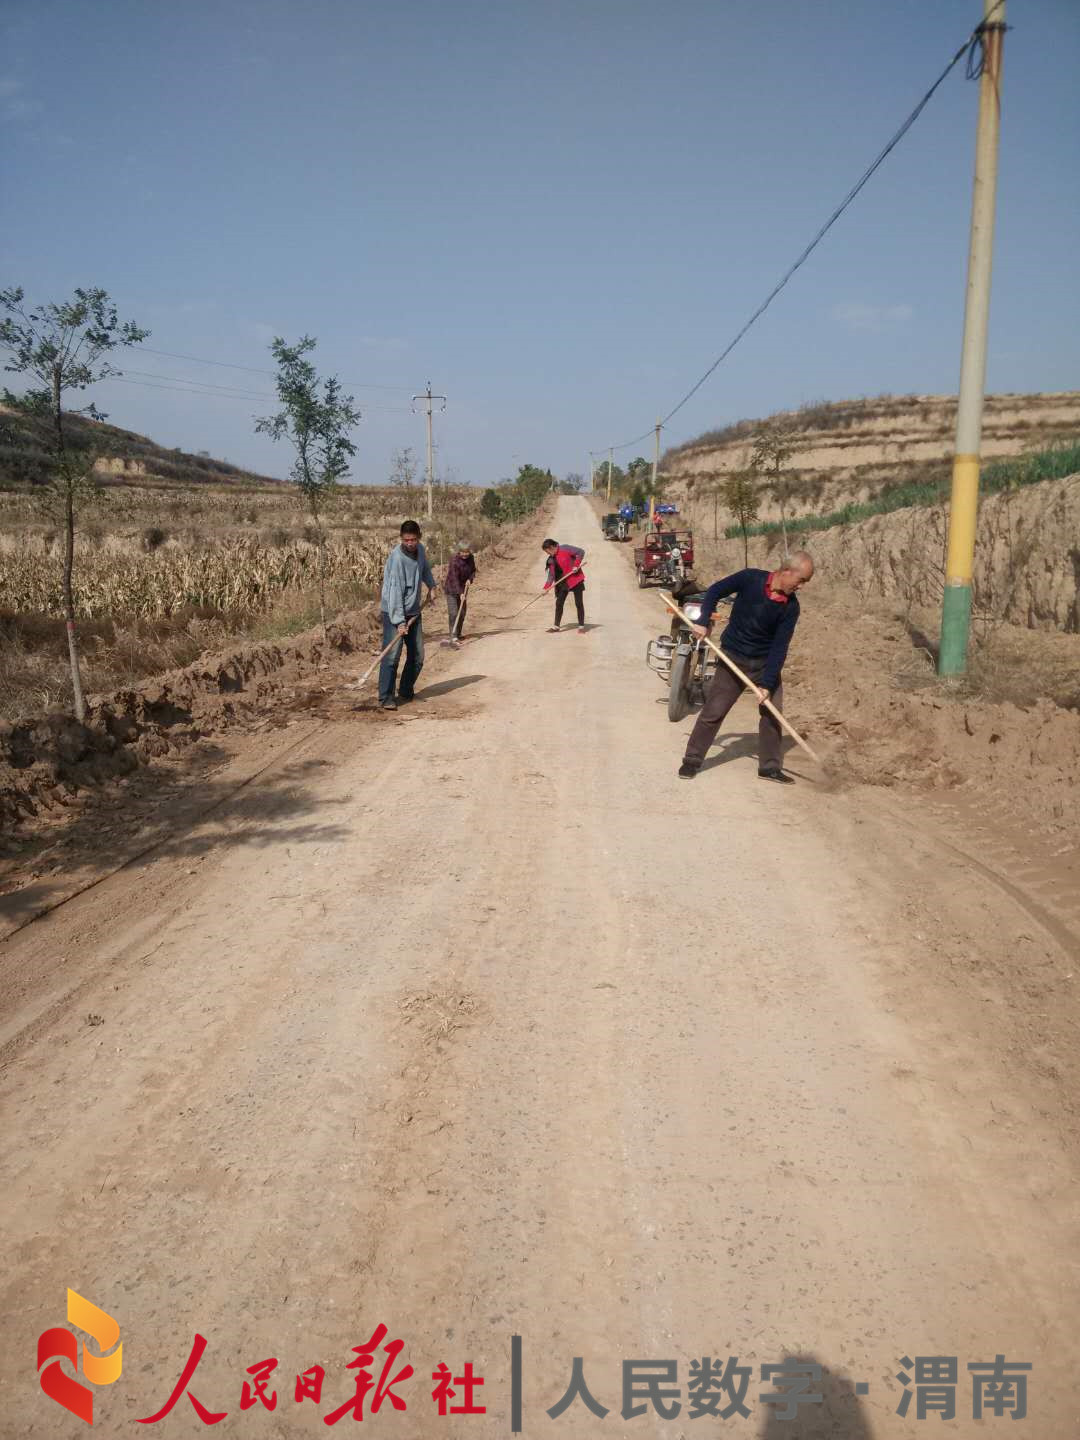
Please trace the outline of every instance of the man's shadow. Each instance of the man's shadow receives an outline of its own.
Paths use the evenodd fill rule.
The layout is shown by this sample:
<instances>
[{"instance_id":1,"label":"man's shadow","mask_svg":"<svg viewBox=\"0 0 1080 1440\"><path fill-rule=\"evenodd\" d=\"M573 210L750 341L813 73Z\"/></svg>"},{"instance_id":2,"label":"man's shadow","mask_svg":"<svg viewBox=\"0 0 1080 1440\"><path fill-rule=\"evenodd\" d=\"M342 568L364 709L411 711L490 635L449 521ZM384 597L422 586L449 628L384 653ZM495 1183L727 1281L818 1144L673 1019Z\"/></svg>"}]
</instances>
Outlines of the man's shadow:
<instances>
[{"instance_id":1,"label":"man's shadow","mask_svg":"<svg viewBox=\"0 0 1080 1440\"><path fill-rule=\"evenodd\" d=\"M428 699L449 693L463 687L484 680L486 676L478 674L470 674L449 679L418 689L416 695L418 699Z\"/></svg>"},{"instance_id":2,"label":"man's shadow","mask_svg":"<svg viewBox=\"0 0 1080 1440\"><path fill-rule=\"evenodd\" d=\"M740 758L752 758L757 759L759 746L757 730L750 732L730 732L726 735L718 736L716 745L710 749L709 755L702 764L702 770L712 769Z\"/></svg>"},{"instance_id":3,"label":"man's shadow","mask_svg":"<svg viewBox=\"0 0 1080 1440\"><path fill-rule=\"evenodd\" d=\"M764 1407L767 1411L759 1440L875 1440L874 1433L854 1382L832 1371L812 1355L783 1356L783 1361L795 1367L821 1365L820 1381L807 1380L806 1392L822 1395L821 1403L799 1403L792 1419L780 1419L785 1410L784 1402L774 1402ZM761 1390L775 1391L777 1387L767 1381L760 1386ZM780 1389L790 1394L791 1387L781 1383Z\"/></svg>"}]
</instances>

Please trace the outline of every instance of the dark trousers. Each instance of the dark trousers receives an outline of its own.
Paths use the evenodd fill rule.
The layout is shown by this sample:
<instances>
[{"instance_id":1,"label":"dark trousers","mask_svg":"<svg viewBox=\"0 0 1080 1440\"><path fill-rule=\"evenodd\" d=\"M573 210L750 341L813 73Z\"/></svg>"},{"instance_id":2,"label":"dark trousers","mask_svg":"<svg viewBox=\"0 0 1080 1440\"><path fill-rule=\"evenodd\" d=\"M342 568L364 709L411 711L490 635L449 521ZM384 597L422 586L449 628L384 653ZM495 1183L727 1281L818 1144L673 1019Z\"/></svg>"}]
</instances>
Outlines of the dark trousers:
<instances>
[{"instance_id":1,"label":"dark trousers","mask_svg":"<svg viewBox=\"0 0 1080 1440\"><path fill-rule=\"evenodd\" d=\"M455 635L459 638L463 631L467 612L467 602L463 603L461 595L453 595L446 593L448 616L448 621L451 637ZM460 605L460 622L455 631L455 626L458 619L459 607Z\"/></svg>"},{"instance_id":2,"label":"dark trousers","mask_svg":"<svg viewBox=\"0 0 1080 1440\"><path fill-rule=\"evenodd\" d=\"M424 664L424 646L422 626L422 617L417 615L403 638L399 637L398 641L381 661L379 673L379 702L395 698L395 686L397 679L397 669L402 650L406 650L406 658L400 680L400 695L406 699L412 696L416 681ZM386 612L381 612L383 632L382 648L390 644L397 632L397 627L390 620Z\"/></svg>"},{"instance_id":3,"label":"dark trousers","mask_svg":"<svg viewBox=\"0 0 1080 1440\"><path fill-rule=\"evenodd\" d=\"M560 626L567 597L567 584L557 585L556 592L555 613L554 622L555 626ZM570 591L575 603L578 624L583 626L585 622L583 597L584 581Z\"/></svg>"},{"instance_id":4,"label":"dark trousers","mask_svg":"<svg viewBox=\"0 0 1080 1440\"><path fill-rule=\"evenodd\" d=\"M718 660L716 672L688 741L683 762L699 768L702 764L721 724L745 687L722 662ZM777 768L781 766L782 729L777 721L763 706L759 706L759 769ZM749 678L759 685L766 658L751 659L732 654L732 658ZM772 705L782 710L783 688L781 683L770 697Z\"/></svg>"}]
</instances>

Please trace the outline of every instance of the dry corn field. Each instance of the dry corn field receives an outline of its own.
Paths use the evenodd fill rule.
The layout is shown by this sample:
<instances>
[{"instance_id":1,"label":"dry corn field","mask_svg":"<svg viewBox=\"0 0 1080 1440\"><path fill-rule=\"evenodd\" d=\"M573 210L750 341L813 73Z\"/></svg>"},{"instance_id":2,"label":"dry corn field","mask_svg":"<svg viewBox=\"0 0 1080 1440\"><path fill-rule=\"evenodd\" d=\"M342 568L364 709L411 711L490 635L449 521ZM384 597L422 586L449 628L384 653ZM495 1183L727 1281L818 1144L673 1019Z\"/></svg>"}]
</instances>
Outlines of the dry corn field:
<instances>
[{"instance_id":1,"label":"dry corn field","mask_svg":"<svg viewBox=\"0 0 1080 1440\"><path fill-rule=\"evenodd\" d=\"M244 530L284 527L301 529L308 519L293 485L268 483L259 485L222 487L142 484L104 484L80 518L80 530L91 532L154 525L180 530ZM340 527L389 529L408 517L422 519L426 501L423 487L343 487L342 492L324 501L324 522L328 528ZM24 489L20 491L0 491L0 532L23 526L38 528L47 523L55 528L56 518L49 520L42 498ZM481 491L472 488L435 486L435 523L464 521L476 515Z\"/></svg>"},{"instance_id":2,"label":"dry corn field","mask_svg":"<svg viewBox=\"0 0 1080 1440\"><path fill-rule=\"evenodd\" d=\"M78 546L75 582L77 613L86 618L113 616L143 618L168 617L188 608L229 613L258 613L266 610L283 593L315 589L318 579L319 557L317 544L295 539L283 545L269 545L256 538L237 538L197 548L164 545L146 554L110 541ZM9 535L0 537L0 609L33 614L58 614L62 608L60 542L32 539L16 544ZM378 587L390 542L332 536L326 544L326 576L328 584L372 591Z\"/></svg>"},{"instance_id":3,"label":"dry corn field","mask_svg":"<svg viewBox=\"0 0 1080 1440\"><path fill-rule=\"evenodd\" d=\"M108 485L81 514L76 533L74 592L80 627L84 685L89 693L107 693L236 642L289 636L318 623L319 549L315 530L294 489L279 485L222 487ZM62 599L63 530L39 496L25 490L0 491L0 721L72 703ZM378 594L384 562L404 518L419 518L437 579L456 542L465 539L478 549L492 541L499 528L479 515L481 491L466 487L436 487L434 520L425 522L422 489L357 488L333 497L323 510L328 613L366 604Z\"/></svg>"},{"instance_id":4,"label":"dry corn field","mask_svg":"<svg viewBox=\"0 0 1080 1440\"><path fill-rule=\"evenodd\" d=\"M245 493L120 487L110 488L82 515L76 538L75 589L77 614L84 618L151 619L196 610L242 615L266 613L280 596L313 593L318 585L319 556L316 532L292 491L275 487ZM415 490L358 490L330 499L323 516L326 539L326 582L331 589L360 597L377 591L386 557L402 517L423 514L422 493ZM62 612L62 532L33 496L0 494L0 612L59 616ZM478 517L478 491L439 490L436 519L425 525L425 542L432 565L444 563L463 526L475 547L487 541L493 528Z\"/></svg>"}]
</instances>

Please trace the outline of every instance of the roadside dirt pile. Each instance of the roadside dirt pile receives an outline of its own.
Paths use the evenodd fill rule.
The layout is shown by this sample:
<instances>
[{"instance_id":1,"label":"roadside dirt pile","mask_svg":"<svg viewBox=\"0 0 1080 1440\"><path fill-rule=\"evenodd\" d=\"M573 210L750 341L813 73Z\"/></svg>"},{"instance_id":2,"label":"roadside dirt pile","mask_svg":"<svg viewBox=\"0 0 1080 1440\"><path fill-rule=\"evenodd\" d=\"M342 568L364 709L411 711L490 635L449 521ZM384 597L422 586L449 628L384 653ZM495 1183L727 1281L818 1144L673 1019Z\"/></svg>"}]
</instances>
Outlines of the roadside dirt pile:
<instances>
[{"instance_id":1,"label":"roadside dirt pile","mask_svg":"<svg viewBox=\"0 0 1080 1440\"><path fill-rule=\"evenodd\" d=\"M858 603L834 587L825 586L807 599L799 637L784 673L793 719L813 736L827 740L832 760L852 779L868 785L968 792L991 798L998 809L1073 846L1080 845L1080 713L1040 696L1023 705L964 692L964 686L937 683L930 655L918 647L919 630L885 602Z\"/></svg>"},{"instance_id":2,"label":"roadside dirt pile","mask_svg":"<svg viewBox=\"0 0 1080 1440\"><path fill-rule=\"evenodd\" d=\"M127 775L140 764L238 724L248 723L272 707L292 682L325 669L332 658L377 648L379 637L377 607L343 614L328 626L325 637L320 626L283 644L260 643L205 657L183 669L168 672L146 684L91 699L85 725L59 712L0 726L0 823L8 825L46 810L69 805L81 789Z\"/></svg>"}]
</instances>

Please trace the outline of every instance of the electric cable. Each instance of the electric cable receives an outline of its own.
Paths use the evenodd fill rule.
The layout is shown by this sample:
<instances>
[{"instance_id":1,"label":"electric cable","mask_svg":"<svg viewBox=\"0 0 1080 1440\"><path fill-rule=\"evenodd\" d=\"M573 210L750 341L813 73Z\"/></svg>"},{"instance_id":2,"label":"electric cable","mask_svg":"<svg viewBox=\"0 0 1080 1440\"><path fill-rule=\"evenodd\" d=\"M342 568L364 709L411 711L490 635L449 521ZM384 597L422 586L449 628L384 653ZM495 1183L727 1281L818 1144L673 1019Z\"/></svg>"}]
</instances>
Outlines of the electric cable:
<instances>
[{"instance_id":1,"label":"electric cable","mask_svg":"<svg viewBox=\"0 0 1080 1440\"><path fill-rule=\"evenodd\" d=\"M998 1L965 40L889 141L821 227L807 246L712 364L660 422L662 428L680 411L705 383L744 337L806 261L887 158L912 127L934 95L961 60L968 56L968 77L976 79L981 72L983 62L974 60L976 49L982 49L984 31L994 25L992 18L1006 1ZM592 453L623 450L639 444L655 433L653 426L640 436L613 446L605 446Z\"/></svg>"}]
</instances>

